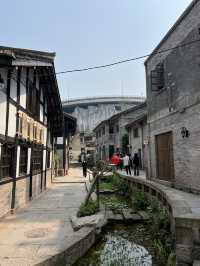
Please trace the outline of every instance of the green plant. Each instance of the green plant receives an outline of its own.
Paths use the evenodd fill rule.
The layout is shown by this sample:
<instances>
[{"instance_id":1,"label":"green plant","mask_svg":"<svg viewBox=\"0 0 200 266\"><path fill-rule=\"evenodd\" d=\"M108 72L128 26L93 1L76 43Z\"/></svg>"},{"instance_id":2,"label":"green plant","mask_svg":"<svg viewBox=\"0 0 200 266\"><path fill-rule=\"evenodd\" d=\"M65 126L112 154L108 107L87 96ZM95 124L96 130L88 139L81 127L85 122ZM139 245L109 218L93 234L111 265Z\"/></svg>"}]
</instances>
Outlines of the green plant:
<instances>
[{"instance_id":1,"label":"green plant","mask_svg":"<svg viewBox=\"0 0 200 266\"><path fill-rule=\"evenodd\" d=\"M166 262L168 258L168 252L165 246L161 241L160 239L154 239L153 242L153 246L156 257L159 257L159 261L160 265L164 265L162 266L166 265Z\"/></svg>"},{"instance_id":2,"label":"green plant","mask_svg":"<svg viewBox=\"0 0 200 266\"><path fill-rule=\"evenodd\" d=\"M128 189L128 183L122 178L118 175L117 174L113 174L112 178L111 176L111 181L113 185L118 191L118 193L124 196L126 196L127 195L129 190L128 191L129 187Z\"/></svg>"},{"instance_id":3,"label":"green plant","mask_svg":"<svg viewBox=\"0 0 200 266\"><path fill-rule=\"evenodd\" d=\"M133 201L133 205L136 210L146 210L150 203L149 202L149 201L143 192L139 191L137 192L135 192Z\"/></svg>"},{"instance_id":4,"label":"green plant","mask_svg":"<svg viewBox=\"0 0 200 266\"><path fill-rule=\"evenodd\" d=\"M81 205L78 212L77 216L80 217L82 217L92 215L98 212L99 210L97 201L91 200L90 199L86 205L85 204L81 204Z\"/></svg>"},{"instance_id":5,"label":"green plant","mask_svg":"<svg viewBox=\"0 0 200 266\"><path fill-rule=\"evenodd\" d=\"M173 252L171 252L168 258L167 265L168 266L176 266L176 254Z\"/></svg>"},{"instance_id":6,"label":"green plant","mask_svg":"<svg viewBox=\"0 0 200 266\"><path fill-rule=\"evenodd\" d=\"M115 188L112 183L108 182L101 182L99 185L99 189L102 190L114 190Z\"/></svg>"}]
</instances>

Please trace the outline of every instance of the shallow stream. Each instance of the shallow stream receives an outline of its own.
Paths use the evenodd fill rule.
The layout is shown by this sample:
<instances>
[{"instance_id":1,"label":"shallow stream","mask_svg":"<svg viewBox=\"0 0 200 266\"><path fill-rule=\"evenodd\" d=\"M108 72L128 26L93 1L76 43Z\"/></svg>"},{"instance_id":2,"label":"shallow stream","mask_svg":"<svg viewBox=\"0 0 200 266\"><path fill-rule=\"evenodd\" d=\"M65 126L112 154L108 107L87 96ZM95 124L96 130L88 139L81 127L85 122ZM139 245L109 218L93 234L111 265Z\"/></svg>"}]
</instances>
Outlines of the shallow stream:
<instances>
[{"instance_id":1,"label":"shallow stream","mask_svg":"<svg viewBox=\"0 0 200 266\"><path fill-rule=\"evenodd\" d=\"M154 254L152 245L151 232L149 232L147 225L139 223L135 224L109 224L104 228L100 238L92 248L88 251L86 255L79 260L74 266L145 266L160 265L156 262L156 258L152 255Z\"/></svg>"}]
</instances>

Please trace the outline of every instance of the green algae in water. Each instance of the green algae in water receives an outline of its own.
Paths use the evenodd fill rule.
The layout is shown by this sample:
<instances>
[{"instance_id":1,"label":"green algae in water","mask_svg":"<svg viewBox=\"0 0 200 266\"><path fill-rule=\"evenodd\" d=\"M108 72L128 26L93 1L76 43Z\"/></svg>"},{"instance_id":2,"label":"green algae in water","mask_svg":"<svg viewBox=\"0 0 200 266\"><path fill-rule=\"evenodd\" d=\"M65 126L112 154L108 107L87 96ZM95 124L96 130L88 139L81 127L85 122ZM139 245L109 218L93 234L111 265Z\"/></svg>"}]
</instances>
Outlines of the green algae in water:
<instances>
[{"instance_id":1,"label":"green algae in water","mask_svg":"<svg viewBox=\"0 0 200 266\"><path fill-rule=\"evenodd\" d=\"M149 252L143 245L144 242L147 247L149 244L149 236L145 236L146 229L141 225L133 226L127 225L110 225L106 227L105 231L101 240L97 242L91 250L82 258L74 266L152 266L152 257Z\"/></svg>"}]
</instances>

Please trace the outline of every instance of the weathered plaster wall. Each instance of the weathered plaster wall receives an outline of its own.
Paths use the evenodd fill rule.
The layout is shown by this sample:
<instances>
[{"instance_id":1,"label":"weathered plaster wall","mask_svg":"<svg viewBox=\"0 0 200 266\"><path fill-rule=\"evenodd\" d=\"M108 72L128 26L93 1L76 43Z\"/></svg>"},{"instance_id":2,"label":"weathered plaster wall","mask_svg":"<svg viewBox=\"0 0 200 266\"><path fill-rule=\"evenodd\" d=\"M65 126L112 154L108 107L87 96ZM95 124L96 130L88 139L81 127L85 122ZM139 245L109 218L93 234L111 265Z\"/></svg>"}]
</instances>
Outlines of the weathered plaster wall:
<instances>
[{"instance_id":1,"label":"weathered plaster wall","mask_svg":"<svg viewBox=\"0 0 200 266\"><path fill-rule=\"evenodd\" d=\"M10 183L6 184L5 184L2 186L0 186L0 217L4 216L6 214L10 211L11 206L12 192L12 185L13 185L11 181Z\"/></svg>"},{"instance_id":2,"label":"weathered plaster wall","mask_svg":"<svg viewBox=\"0 0 200 266\"><path fill-rule=\"evenodd\" d=\"M25 178L20 180L17 180L16 186L15 201L15 208L23 207L23 206L29 202L29 191L30 181L30 177Z\"/></svg>"},{"instance_id":3,"label":"weathered plaster wall","mask_svg":"<svg viewBox=\"0 0 200 266\"><path fill-rule=\"evenodd\" d=\"M16 119L17 111L16 107L12 104L10 102L9 107L9 115L8 130L8 136L12 137L14 138L16 134Z\"/></svg>"},{"instance_id":4,"label":"weathered plaster wall","mask_svg":"<svg viewBox=\"0 0 200 266\"><path fill-rule=\"evenodd\" d=\"M147 89L148 121L150 128L150 163L149 172L151 177L157 177L157 163L155 141L155 136L164 133L171 131L173 135L173 149L175 173L175 186L194 191L200 191L199 166L200 150L200 132L199 128L200 118L200 90L199 92L200 82L199 68L200 62L199 58L200 42L194 43L168 52L152 56L147 62L146 68L147 72ZM160 47L160 50L199 40L200 16L200 1L195 1L192 9ZM155 69L156 65L161 62L164 64L164 72L165 84L164 88L156 92L151 91L150 76L151 71ZM181 127L186 127L190 133L189 138L181 138Z\"/></svg>"},{"instance_id":5,"label":"weathered plaster wall","mask_svg":"<svg viewBox=\"0 0 200 266\"><path fill-rule=\"evenodd\" d=\"M7 98L5 93L1 91L0 92L0 114L4 114L5 115L1 115L0 130L0 134L5 135L6 125L6 117L5 113L6 115L7 105Z\"/></svg>"}]
</instances>

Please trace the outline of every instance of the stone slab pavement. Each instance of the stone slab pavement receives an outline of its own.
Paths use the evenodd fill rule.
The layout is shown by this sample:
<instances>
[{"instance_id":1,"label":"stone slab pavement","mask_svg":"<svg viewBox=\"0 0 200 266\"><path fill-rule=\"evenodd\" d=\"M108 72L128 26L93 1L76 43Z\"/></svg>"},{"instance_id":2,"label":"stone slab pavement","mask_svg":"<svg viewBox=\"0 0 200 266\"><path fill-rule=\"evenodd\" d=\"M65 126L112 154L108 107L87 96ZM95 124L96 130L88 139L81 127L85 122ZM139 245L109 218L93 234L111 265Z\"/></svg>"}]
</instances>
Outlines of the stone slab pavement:
<instances>
[{"instance_id":1,"label":"stone slab pavement","mask_svg":"<svg viewBox=\"0 0 200 266\"><path fill-rule=\"evenodd\" d=\"M38 198L29 203L25 208L17 210L14 215L9 215L0 221L0 266L29 266L38 264L52 256L58 254L66 249L76 241L82 235L86 234L88 229L84 228L75 233L73 230L70 221L70 216L75 215L86 194L85 185L82 183L64 183L67 181L79 180L81 176L80 169L73 168L70 172L70 176L67 176L58 178L59 182L55 179L51 187Z\"/></svg>"}]
</instances>

